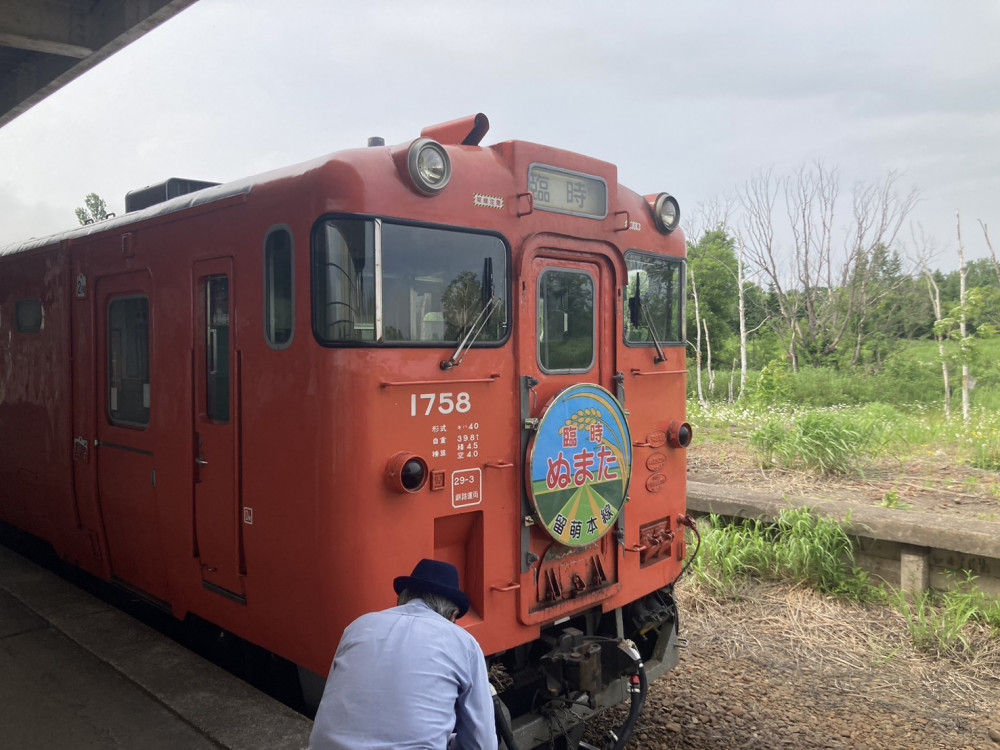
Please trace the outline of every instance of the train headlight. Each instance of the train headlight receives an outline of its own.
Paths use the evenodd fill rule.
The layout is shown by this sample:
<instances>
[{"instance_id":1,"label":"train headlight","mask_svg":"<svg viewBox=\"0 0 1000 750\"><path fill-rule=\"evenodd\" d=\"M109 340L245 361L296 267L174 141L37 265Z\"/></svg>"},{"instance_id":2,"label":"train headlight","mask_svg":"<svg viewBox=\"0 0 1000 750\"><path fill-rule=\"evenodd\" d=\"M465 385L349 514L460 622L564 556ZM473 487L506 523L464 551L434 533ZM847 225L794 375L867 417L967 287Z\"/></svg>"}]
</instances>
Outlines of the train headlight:
<instances>
[{"instance_id":1,"label":"train headlight","mask_svg":"<svg viewBox=\"0 0 1000 750\"><path fill-rule=\"evenodd\" d=\"M435 195L445 188L450 180L452 171L450 159L443 146L433 140L426 138L420 138L412 143L408 152L408 170L411 180L418 191L426 195Z\"/></svg>"},{"instance_id":2,"label":"train headlight","mask_svg":"<svg viewBox=\"0 0 1000 750\"><path fill-rule=\"evenodd\" d=\"M666 192L653 196L648 196L647 200L651 207L656 227L662 234L668 234L678 227L680 219L680 209L677 200Z\"/></svg>"},{"instance_id":3,"label":"train headlight","mask_svg":"<svg viewBox=\"0 0 1000 750\"><path fill-rule=\"evenodd\" d=\"M414 493L423 488L427 481L429 473L426 461L417 455L406 452L400 452L391 457L385 468L385 481L390 490L401 493Z\"/></svg>"}]
</instances>

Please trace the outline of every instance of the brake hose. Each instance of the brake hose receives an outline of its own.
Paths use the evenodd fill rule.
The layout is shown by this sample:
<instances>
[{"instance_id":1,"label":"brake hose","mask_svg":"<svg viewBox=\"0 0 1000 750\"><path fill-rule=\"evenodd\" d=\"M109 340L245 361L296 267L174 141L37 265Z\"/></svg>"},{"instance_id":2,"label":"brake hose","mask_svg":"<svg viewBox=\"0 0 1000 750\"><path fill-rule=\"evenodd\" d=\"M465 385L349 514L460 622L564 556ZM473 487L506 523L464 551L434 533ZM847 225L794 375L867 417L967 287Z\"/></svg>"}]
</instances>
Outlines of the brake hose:
<instances>
[{"instance_id":1,"label":"brake hose","mask_svg":"<svg viewBox=\"0 0 1000 750\"><path fill-rule=\"evenodd\" d=\"M625 722L616 732L609 732L610 738L615 742L607 750L623 750L634 732L637 721L646 701L648 689L648 682L643 663L640 660L637 664L637 674L630 677L629 690L631 695L629 712Z\"/></svg>"},{"instance_id":2,"label":"brake hose","mask_svg":"<svg viewBox=\"0 0 1000 750\"><path fill-rule=\"evenodd\" d=\"M494 708L494 712L497 734L508 750L520 750L515 742L507 710L492 684L491 685L491 691Z\"/></svg>"}]
</instances>

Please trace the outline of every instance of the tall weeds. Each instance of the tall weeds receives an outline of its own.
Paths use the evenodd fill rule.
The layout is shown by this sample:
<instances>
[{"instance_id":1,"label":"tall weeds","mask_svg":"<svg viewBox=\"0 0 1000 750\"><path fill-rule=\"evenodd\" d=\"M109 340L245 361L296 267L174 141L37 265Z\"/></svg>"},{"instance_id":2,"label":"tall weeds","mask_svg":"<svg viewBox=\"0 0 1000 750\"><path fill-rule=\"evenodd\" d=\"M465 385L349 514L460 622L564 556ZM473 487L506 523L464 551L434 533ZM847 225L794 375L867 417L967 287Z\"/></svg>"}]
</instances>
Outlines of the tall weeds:
<instances>
[{"instance_id":1,"label":"tall weeds","mask_svg":"<svg viewBox=\"0 0 1000 750\"><path fill-rule=\"evenodd\" d=\"M724 524L718 516L710 516L699 555L691 564L696 580L720 596L737 596L744 580L750 578L769 580L788 579L815 587L818 591L842 596L859 601L869 601L883 597L880 590L871 583L867 575L855 567L851 542L841 526L833 521L816 516L808 508L783 510L775 524L769 524L759 520L740 520Z\"/></svg>"},{"instance_id":2,"label":"tall weeds","mask_svg":"<svg viewBox=\"0 0 1000 750\"><path fill-rule=\"evenodd\" d=\"M836 410L812 410L797 414L789 421L787 417L771 417L750 433L750 445L763 469L777 466L789 469L803 469L825 475L836 475L862 472L866 461L885 452L890 444L888 432L894 420L890 418L891 409L876 404L864 409Z\"/></svg>"},{"instance_id":3,"label":"tall weeds","mask_svg":"<svg viewBox=\"0 0 1000 750\"><path fill-rule=\"evenodd\" d=\"M898 592L893 598L894 607L905 617L914 648L940 656L956 657L966 655L974 649L968 634L970 625L977 623L987 626L994 636L1000 632L1000 601L986 596L974 586L975 576L966 570L966 578L952 589L941 593L927 592L918 597L910 597Z\"/></svg>"},{"instance_id":4,"label":"tall weeds","mask_svg":"<svg viewBox=\"0 0 1000 750\"><path fill-rule=\"evenodd\" d=\"M964 579L945 592L931 592L915 597L899 592L888 591L855 566L851 541L840 524L817 516L807 508L783 510L774 523L742 519L727 521L713 515L702 521L703 534L699 554L689 562L695 584L704 595L722 599L740 599L749 580L787 580L799 585L808 585L823 593L854 602L888 604L902 614L913 646L917 650L948 658L973 657L978 647L1000 635L1000 600L986 596L974 586L975 576L967 572Z\"/></svg>"}]
</instances>

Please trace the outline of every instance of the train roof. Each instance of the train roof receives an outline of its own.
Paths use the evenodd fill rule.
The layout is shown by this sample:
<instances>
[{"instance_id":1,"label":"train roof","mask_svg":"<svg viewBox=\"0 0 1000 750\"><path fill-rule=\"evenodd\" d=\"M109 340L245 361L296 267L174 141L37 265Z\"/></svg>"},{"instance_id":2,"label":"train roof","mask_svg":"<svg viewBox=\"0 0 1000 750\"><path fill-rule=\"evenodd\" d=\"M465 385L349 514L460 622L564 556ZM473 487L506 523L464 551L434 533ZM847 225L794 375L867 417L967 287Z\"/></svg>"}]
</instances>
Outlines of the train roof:
<instances>
[{"instance_id":1,"label":"train roof","mask_svg":"<svg viewBox=\"0 0 1000 750\"><path fill-rule=\"evenodd\" d=\"M145 208L50 235L33 238L0 247L0 256L24 252L125 227L143 221L169 215L187 209L205 205L241 195L249 195L257 185L274 180L298 176L327 163L337 155L329 154L312 160L233 181L204 188L172 198Z\"/></svg>"},{"instance_id":2,"label":"train roof","mask_svg":"<svg viewBox=\"0 0 1000 750\"><path fill-rule=\"evenodd\" d=\"M380 151L392 153L406 147L406 143L389 146L384 145L380 139L373 139L367 147L344 149L299 163L221 184L198 182L187 180L173 180L131 192L126 199L126 204L135 203L148 206L121 215L68 229L58 233L29 239L0 247L0 257L17 254L126 228L132 225L233 198L248 197L257 187L282 180L300 177L338 162L359 166L359 154ZM482 113L472 116L424 128L420 134L421 138L429 138L447 146L478 146L489 127L488 119ZM619 189L614 165L589 157L583 157L593 166L602 165L601 173L610 178L608 188L614 190ZM515 145L545 149L550 152L559 150L522 141L509 141L490 145L484 149L499 152L506 146ZM163 199L150 205L144 200L157 191L162 193ZM192 190L172 198L168 197L180 183L188 183L178 190ZM138 201L128 201L137 194L142 194Z\"/></svg>"}]
</instances>

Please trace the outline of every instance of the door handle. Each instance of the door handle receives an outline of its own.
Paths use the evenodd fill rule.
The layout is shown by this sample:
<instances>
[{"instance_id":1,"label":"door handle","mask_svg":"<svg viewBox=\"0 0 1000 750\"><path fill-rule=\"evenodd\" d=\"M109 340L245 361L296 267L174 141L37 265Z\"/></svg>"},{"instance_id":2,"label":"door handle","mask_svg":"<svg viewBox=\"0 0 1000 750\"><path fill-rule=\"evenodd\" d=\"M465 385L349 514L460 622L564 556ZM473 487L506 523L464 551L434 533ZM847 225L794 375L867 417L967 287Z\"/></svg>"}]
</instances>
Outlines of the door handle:
<instances>
[{"instance_id":1,"label":"door handle","mask_svg":"<svg viewBox=\"0 0 1000 750\"><path fill-rule=\"evenodd\" d=\"M203 467L208 465L208 461L206 460L202 457L199 457L195 458L195 463Z\"/></svg>"}]
</instances>

